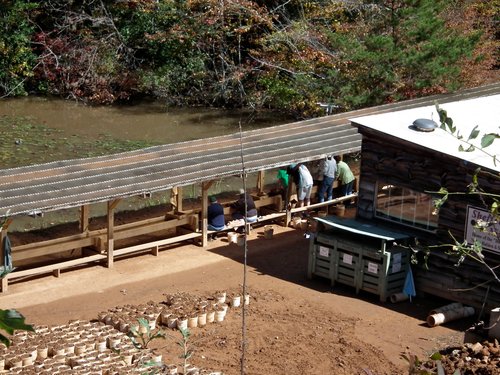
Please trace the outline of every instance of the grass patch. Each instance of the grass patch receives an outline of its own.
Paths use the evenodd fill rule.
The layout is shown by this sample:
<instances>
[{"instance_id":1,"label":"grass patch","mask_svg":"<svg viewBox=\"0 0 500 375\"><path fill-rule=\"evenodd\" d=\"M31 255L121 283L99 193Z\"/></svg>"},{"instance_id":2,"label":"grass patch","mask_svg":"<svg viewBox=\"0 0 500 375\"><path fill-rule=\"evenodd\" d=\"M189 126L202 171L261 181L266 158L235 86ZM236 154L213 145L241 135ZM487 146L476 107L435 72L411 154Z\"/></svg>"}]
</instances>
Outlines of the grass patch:
<instances>
[{"instance_id":1,"label":"grass patch","mask_svg":"<svg viewBox=\"0 0 500 375\"><path fill-rule=\"evenodd\" d=\"M20 117L0 116L0 130L1 134L0 143L0 165L4 168L10 168L28 165L64 160L98 156L111 154L143 148L159 144L147 141L132 141L115 139L106 135L97 140L78 136L67 137L63 130L50 128L40 124L34 124L28 117Z\"/></svg>"}]
</instances>

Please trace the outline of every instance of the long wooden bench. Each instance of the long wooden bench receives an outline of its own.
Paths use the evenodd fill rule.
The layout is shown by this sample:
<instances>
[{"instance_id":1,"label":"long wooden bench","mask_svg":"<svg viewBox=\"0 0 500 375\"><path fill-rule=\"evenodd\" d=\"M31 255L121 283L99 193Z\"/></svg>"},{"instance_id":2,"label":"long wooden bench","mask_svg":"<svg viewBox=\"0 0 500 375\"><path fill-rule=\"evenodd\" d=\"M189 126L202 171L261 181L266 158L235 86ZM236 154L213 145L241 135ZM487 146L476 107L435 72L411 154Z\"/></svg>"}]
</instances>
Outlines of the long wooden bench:
<instances>
[{"instance_id":1,"label":"long wooden bench","mask_svg":"<svg viewBox=\"0 0 500 375\"><path fill-rule=\"evenodd\" d=\"M47 273L52 273L58 277L61 269L69 268L80 265L93 262L107 260L106 247L107 229L99 229L56 239L12 247L12 258L14 266L20 261L44 257L91 246L101 253L55 263L49 265L22 270L15 270L2 278L2 293L8 290L8 280ZM157 255L160 248L167 245L184 241L202 236L198 231L198 214L184 214L180 215L168 215L120 225L114 227L114 239L123 240L168 229L181 228L188 232L163 239L117 249L113 250L113 258L141 251L148 250Z\"/></svg>"}]
</instances>

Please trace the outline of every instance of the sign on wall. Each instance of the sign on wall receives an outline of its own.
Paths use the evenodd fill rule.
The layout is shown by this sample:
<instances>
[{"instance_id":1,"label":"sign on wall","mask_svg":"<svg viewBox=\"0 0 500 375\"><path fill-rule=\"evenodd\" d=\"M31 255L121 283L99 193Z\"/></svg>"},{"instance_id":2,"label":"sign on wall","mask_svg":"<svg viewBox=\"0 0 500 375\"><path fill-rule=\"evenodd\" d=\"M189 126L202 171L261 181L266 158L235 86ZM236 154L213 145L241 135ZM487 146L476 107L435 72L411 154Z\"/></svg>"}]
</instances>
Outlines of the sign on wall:
<instances>
[{"instance_id":1,"label":"sign on wall","mask_svg":"<svg viewBox=\"0 0 500 375\"><path fill-rule=\"evenodd\" d=\"M473 206L467 206L467 215L465 229L465 238L468 243L472 243L476 240L481 241L483 249L493 251L500 254L500 238L497 236L500 235L500 223L494 223L488 226L483 230L476 228L477 224L481 225L483 223L490 223L495 220L489 211Z\"/></svg>"}]
</instances>

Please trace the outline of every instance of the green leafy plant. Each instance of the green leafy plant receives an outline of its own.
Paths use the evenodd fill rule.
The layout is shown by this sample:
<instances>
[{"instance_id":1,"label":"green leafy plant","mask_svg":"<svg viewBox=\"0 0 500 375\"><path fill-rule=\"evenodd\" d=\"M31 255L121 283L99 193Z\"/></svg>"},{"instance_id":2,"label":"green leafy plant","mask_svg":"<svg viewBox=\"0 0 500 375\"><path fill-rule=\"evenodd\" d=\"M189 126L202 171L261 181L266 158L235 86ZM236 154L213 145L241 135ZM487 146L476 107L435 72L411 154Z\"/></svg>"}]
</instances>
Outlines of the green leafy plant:
<instances>
[{"instance_id":1,"label":"green leafy plant","mask_svg":"<svg viewBox=\"0 0 500 375\"><path fill-rule=\"evenodd\" d=\"M178 341L178 345L181 347L182 351L181 356L180 354L179 358L183 359L183 374L187 373L188 361L192 356L193 352L194 351L190 349L189 340L190 336L190 332L189 329L180 328L179 331L180 330L182 336L180 341Z\"/></svg>"},{"instance_id":2,"label":"green leafy plant","mask_svg":"<svg viewBox=\"0 0 500 375\"><path fill-rule=\"evenodd\" d=\"M131 327L127 335L131 340L134 346L138 349L147 349L148 345L154 340L161 338L162 339L166 339L168 335L159 329L152 330L147 320L143 318L138 318L139 327Z\"/></svg>"},{"instance_id":3,"label":"green leafy plant","mask_svg":"<svg viewBox=\"0 0 500 375\"><path fill-rule=\"evenodd\" d=\"M431 362L435 363L436 371L424 368L426 364L419 359L415 354L407 353L401 354L401 357L406 360L409 364L409 370L408 375L447 375L441 361L443 356L438 352L432 354L429 358ZM452 373L448 375L461 375L461 371L458 369Z\"/></svg>"},{"instance_id":4,"label":"green leafy plant","mask_svg":"<svg viewBox=\"0 0 500 375\"><path fill-rule=\"evenodd\" d=\"M14 334L14 330L22 330L34 332L34 329L31 325L25 324L25 318L18 311L11 309L6 310L0 310L0 329L10 335ZM10 344L10 339L4 335L0 333L0 341L8 347Z\"/></svg>"}]
</instances>

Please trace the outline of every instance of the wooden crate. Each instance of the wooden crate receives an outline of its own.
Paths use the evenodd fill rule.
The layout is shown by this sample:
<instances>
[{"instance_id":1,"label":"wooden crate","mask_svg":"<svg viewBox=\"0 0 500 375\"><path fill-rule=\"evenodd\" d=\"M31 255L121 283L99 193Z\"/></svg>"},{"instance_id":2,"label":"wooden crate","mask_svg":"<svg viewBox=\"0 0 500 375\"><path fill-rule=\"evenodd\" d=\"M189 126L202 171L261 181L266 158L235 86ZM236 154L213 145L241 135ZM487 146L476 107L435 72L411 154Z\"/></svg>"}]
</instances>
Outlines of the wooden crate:
<instances>
[{"instance_id":1,"label":"wooden crate","mask_svg":"<svg viewBox=\"0 0 500 375\"><path fill-rule=\"evenodd\" d=\"M406 235L370 225L364 233L360 228L360 224L350 219L334 218L333 224L343 224L331 226L320 225L320 229L316 235L311 238L310 245L308 271L308 277L317 276L329 279L332 285L339 283L354 287L357 293L361 290L379 295L382 301L386 301L391 295L402 291L410 261L410 253L408 249L395 243L396 238L401 244L410 238ZM320 221L330 220L327 218L316 218Z\"/></svg>"}]
</instances>

